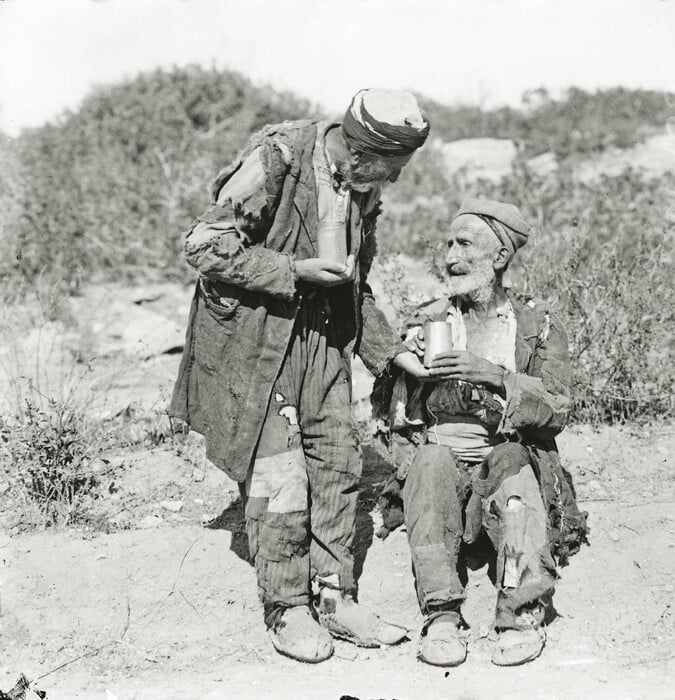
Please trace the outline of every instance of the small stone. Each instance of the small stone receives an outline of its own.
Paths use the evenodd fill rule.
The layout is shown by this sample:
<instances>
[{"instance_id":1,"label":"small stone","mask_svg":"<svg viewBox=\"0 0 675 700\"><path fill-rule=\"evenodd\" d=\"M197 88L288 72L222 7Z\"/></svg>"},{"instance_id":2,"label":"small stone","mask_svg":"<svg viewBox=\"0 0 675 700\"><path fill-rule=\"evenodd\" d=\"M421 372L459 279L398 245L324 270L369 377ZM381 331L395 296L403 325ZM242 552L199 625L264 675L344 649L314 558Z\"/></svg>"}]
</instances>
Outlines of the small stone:
<instances>
[{"instance_id":1,"label":"small stone","mask_svg":"<svg viewBox=\"0 0 675 700\"><path fill-rule=\"evenodd\" d=\"M610 530L608 533L608 537L614 542L618 542L620 541L620 537L619 533L615 530Z\"/></svg>"},{"instance_id":2,"label":"small stone","mask_svg":"<svg viewBox=\"0 0 675 700\"><path fill-rule=\"evenodd\" d=\"M649 491L646 491L642 493L642 497L646 499L649 499L654 498L654 493L653 493Z\"/></svg>"},{"instance_id":3,"label":"small stone","mask_svg":"<svg viewBox=\"0 0 675 700\"><path fill-rule=\"evenodd\" d=\"M156 528L162 523L162 518L158 516L154 515L148 515L142 519L139 523L139 529L149 529Z\"/></svg>"},{"instance_id":4,"label":"small stone","mask_svg":"<svg viewBox=\"0 0 675 700\"><path fill-rule=\"evenodd\" d=\"M201 482L204 480L205 476L204 472L201 469L195 468L192 474L192 480L195 482Z\"/></svg>"},{"instance_id":5,"label":"small stone","mask_svg":"<svg viewBox=\"0 0 675 700\"><path fill-rule=\"evenodd\" d=\"M111 518L109 522L115 527L120 529L124 529L128 528L131 522L131 516L128 511L122 511Z\"/></svg>"},{"instance_id":6,"label":"small stone","mask_svg":"<svg viewBox=\"0 0 675 700\"><path fill-rule=\"evenodd\" d=\"M213 520L213 516L207 514L203 514L200 519L201 523L205 525L209 523Z\"/></svg>"},{"instance_id":7,"label":"small stone","mask_svg":"<svg viewBox=\"0 0 675 700\"><path fill-rule=\"evenodd\" d=\"M193 500L194 504L200 506L204 504L204 503L203 499L202 499L197 498Z\"/></svg>"},{"instance_id":8,"label":"small stone","mask_svg":"<svg viewBox=\"0 0 675 700\"><path fill-rule=\"evenodd\" d=\"M171 512L176 513L181 511L183 507L183 501L161 501L160 505L163 509Z\"/></svg>"},{"instance_id":9,"label":"small stone","mask_svg":"<svg viewBox=\"0 0 675 700\"><path fill-rule=\"evenodd\" d=\"M9 491L10 487L10 486L9 482L0 482L0 495L4 495L5 494Z\"/></svg>"},{"instance_id":10,"label":"small stone","mask_svg":"<svg viewBox=\"0 0 675 700\"><path fill-rule=\"evenodd\" d=\"M593 453L593 448L591 446L587 446L586 448L587 452L592 453Z\"/></svg>"},{"instance_id":11,"label":"small stone","mask_svg":"<svg viewBox=\"0 0 675 700\"><path fill-rule=\"evenodd\" d=\"M105 471L107 467L106 463L101 459L95 458L90 461L89 466L90 470L94 473L101 473Z\"/></svg>"}]
</instances>

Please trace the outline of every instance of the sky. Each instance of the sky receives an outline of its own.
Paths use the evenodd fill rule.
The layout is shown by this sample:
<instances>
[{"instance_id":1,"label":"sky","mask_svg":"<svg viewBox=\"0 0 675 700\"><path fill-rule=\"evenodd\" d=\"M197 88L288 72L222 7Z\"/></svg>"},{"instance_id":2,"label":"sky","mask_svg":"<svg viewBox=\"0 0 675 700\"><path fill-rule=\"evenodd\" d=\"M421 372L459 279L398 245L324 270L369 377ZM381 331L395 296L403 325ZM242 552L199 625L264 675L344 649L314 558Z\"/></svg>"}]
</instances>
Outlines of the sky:
<instances>
[{"instance_id":1,"label":"sky","mask_svg":"<svg viewBox=\"0 0 675 700\"><path fill-rule=\"evenodd\" d=\"M66 108L75 108L93 85L115 82L153 68L194 63L238 70L255 82L293 91L336 113L344 109L353 93L363 87L400 87L414 90L443 102L489 105L517 104L523 92L543 85L555 94L572 84L590 90L615 86L675 91L675 0L0 0L0 130L10 135L53 119Z\"/></svg>"}]
</instances>

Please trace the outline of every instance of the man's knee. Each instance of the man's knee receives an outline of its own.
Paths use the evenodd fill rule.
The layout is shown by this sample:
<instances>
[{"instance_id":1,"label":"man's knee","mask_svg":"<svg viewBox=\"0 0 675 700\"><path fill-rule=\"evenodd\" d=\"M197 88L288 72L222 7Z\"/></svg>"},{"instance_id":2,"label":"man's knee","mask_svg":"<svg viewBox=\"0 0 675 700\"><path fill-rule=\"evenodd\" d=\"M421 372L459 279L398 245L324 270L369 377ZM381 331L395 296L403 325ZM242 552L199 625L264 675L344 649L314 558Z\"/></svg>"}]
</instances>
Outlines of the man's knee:
<instances>
[{"instance_id":1,"label":"man's knee","mask_svg":"<svg viewBox=\"0 0 675 700\"><path fill-rule=\"evenodd\" d=\"M459 478L457 463L451 451L446 447L435 445L423 445L419 450L408 471L406 478L406 491L416 491L421 488L425 490L431 489L456 490Z\"/></svg>"},{"instance_id":2,"label":"man's knee","mask_svg":"<svg viewBox=\"0 0 675 700\"><path fill-rule=\"evenodd\" d=\"M495 491L504 480L519 473L523 467L530 465L529 453L525 447L519 443L505 442L494 447L483 463L474 480L474 489L484 497Z\"/></svg>"},{"instance_id":3,"label":"man's knee","mask_svg":"<svg viewBox=\"0 0 675 700\"><path fill-rule=\"evenodd\" d=\"M529 454L527 450L522 444L513 442L505 442L494 447L487 457L486 461L490 470L496 468L510 468L518 470L523 466L530 463Z\"/></svg>"}]
</instances>

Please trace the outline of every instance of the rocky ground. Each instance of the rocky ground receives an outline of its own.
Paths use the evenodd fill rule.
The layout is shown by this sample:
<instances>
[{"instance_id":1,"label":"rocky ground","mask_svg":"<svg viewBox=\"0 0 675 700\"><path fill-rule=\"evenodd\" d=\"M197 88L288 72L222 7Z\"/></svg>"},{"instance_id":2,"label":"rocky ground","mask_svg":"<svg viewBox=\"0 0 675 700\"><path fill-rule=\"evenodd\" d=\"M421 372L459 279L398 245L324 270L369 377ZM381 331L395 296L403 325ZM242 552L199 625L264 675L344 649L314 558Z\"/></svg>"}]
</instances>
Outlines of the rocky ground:
<instances>
[{"instance_id":1,"label":"rocky ground","mask_svg":"<svg viewBox=\"0 0 675 700\"><path fill-rule=\"evenodd\" d=\"M675 447L675 425L606 428L596 432L585 426L568 429L559 440L564 462L573 475L591 527L590 541L562 572L555 601L559 616L549 628L547 645L541 658L526 666L502 670L490 665L490 628L494 594L484 569L471 574L466 616L471 626L468 662L448 671L425 666L415 660L415 643L421 620L416 605L405 532L399 530L383 541L374 536L380 522L374 501L388 472L367 447L358 518L357 567L361 602L408 628L410 640L390 649L364 650L338 641L334 658L317 666L306 666L276 655L267 639L247 553L236 485L205 461L199 439L170 436L163 411L178 362L189 291L165 286L124 292L101 288L77 300L70 323L58 320L16 333L0 355L2 397L25 391L30 368L45 389L69 388L93 418L125 435L97 458L98 484L88 520L72 529L36 530L8 466L0 477L0 689L7 692L22 671L48 693L49 700L94 699L338 698L342 696L406 700L429 698L539 698L672 698L675 631L672 608L674 536L672 453ZM368 394L367 377L359 373L357 396ZM101 328L86 319L105 309Z\"/></svg>"}]
</instances>

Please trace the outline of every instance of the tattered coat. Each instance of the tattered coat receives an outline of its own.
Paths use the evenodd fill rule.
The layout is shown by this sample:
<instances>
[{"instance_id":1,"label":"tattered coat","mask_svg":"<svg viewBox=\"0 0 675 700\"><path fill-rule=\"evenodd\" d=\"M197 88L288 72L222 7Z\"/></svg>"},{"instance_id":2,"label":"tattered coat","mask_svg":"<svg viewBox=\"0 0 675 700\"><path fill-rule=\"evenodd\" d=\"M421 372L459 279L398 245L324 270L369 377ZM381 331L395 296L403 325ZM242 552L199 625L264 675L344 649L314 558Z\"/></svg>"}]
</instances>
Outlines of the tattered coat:
<instances>
[{"instance_id":1,"label":"tattered coat","mask_svg":"<svg viewBox=\"0 0 675 700\"><path fill-rule=\"evenodd\" d=\"M205 436L208 458L235 480L244 480L256 448L273 387L286 352L300 302L294 271L294 260L316 257L317 195L312 159L317 133L317 122L301 121L269 126L253 136L239 157L217 176L213 189L213 205L195 222L185 238L188 261L200 271L191 308L185 346L169 412ZM372 371L379 374L393 356L405 349L376 305L366 280L376 248L375 226L380 207L378 190L366 194L352 193L348 227L349 250L357 257L354 282L329 289L333 317L345 356L355 351ZM259 155L265 175L259 190L244 201L219 202L218 195L224 184L241 169L255 150ZM222 225L221 235L203 244L190 238L191 233L200 220L215 229Z\"/></svg>"}]
</instances>

